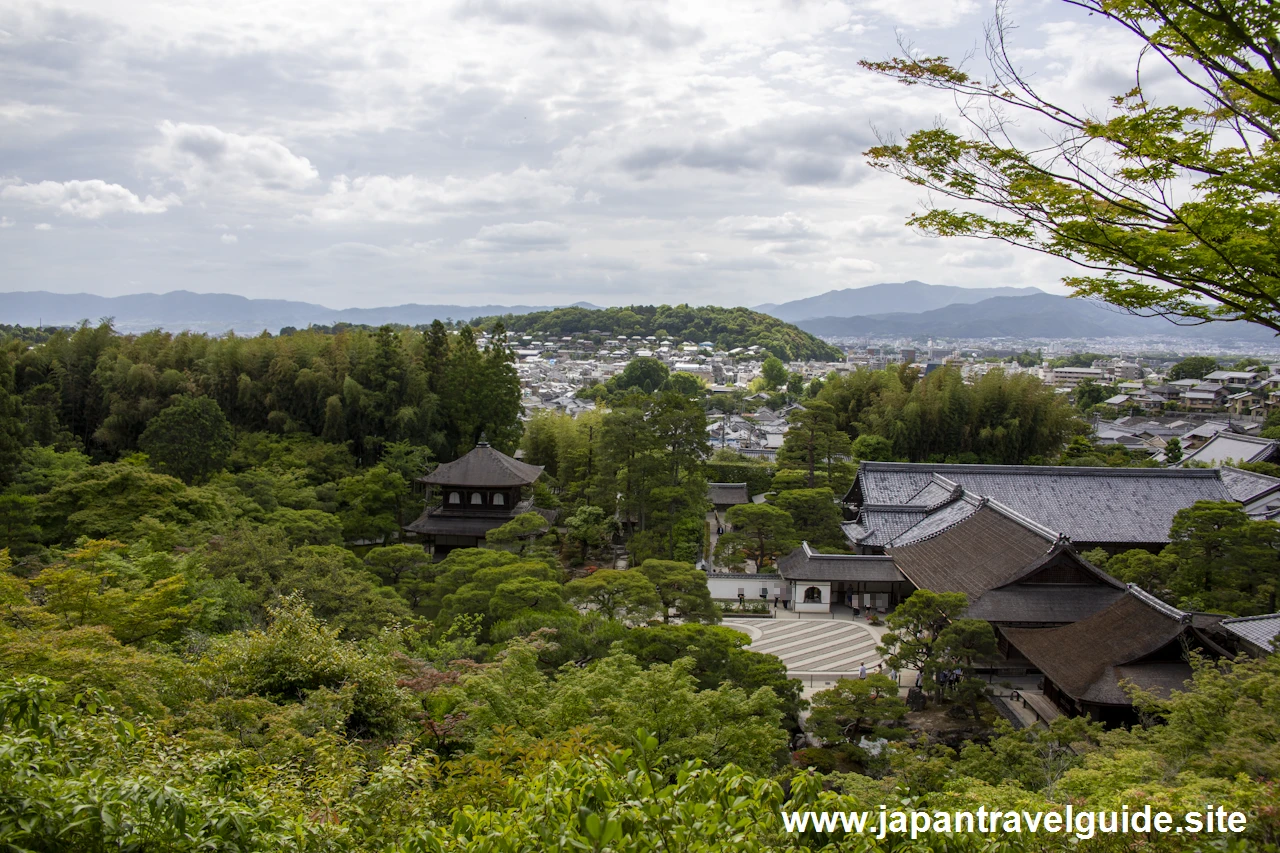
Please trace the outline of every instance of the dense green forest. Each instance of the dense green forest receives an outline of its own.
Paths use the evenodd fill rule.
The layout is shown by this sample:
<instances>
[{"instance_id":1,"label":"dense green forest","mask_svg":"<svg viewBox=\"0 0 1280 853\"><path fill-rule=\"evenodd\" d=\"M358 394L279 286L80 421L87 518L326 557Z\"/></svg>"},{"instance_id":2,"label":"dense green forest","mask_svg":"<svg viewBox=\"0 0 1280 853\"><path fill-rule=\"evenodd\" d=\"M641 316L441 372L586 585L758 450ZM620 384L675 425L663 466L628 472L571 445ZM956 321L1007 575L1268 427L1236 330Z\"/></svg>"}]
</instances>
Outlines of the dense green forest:
<instances>
[{"instance_id":1,"label":"dense green forest","mask_svg":"<svg viewBox=\"0 0 1280 853\"><path fill-rule=\"evenodd\" d=\"M782 360L843 360L843 352L794 326L771 316L742 308L725 308L714 306L633 306L619 308L593 309L570 307L515 316L481 318L471 322L476 327L487 328L500 321L511 332L557 336L584 334L594 330L606 336L627 335L669 337L676 341L711 342L720 350L759 345Z\"/></svg>"},{"instance_id":2,"label":"dense green forest","mask_svg":"<svg viewBox=\"0 0 1280 853\"><path fill-rule=\"evenodd\" d=\"M857 373L808 384L777 464L763 464L708 446L706 405L699 388L619 389L602 408L576 418L542 413L520 426L518 386L505 349L478 349L469 329L311 331L248 339L154 333L128 337L103 326L4 341L0 396L4 473L0 526L0 850L188 851L969 850L987 841L963 837L848 839L840 830L785 833L780 809L1004 806L1032 809L1148 803L1177 811L1215 802L1251 814L1248 844L1276 843L1276 661L1201 667L1194 690L1169 700L1144 699L1144 715L1165 725L1108 733L1074 720L1019 733L979 715L971 734L947 740L914 739L889 697L848 681L811 697L822 748L793 748L807 702L779 658L749 651L747 635L724 627L695 561L706 549L706 481L747 481L770 502L742 508L716 559L768 569L801 538L827 549L843 548L836 500L862 459L940 455L1021 461L1054 448L1071 429L1055 400L998 373L968 387L955 374ZM398 535L422 508L409 483L430 464L466 452L482 434L547 469L531 496L562 513L555 525L532 513L490 532L488 549L457 549L438 561ZM1044 838L1015 840L1013 849L1128 850L1115 838ZM609 569L615 536L625 541L633 570ZM1160 839L1160 849L1202 849L1196 839ZM864 749L864 734L888 739L883 751Z\"/></svg>"}]
</instances>

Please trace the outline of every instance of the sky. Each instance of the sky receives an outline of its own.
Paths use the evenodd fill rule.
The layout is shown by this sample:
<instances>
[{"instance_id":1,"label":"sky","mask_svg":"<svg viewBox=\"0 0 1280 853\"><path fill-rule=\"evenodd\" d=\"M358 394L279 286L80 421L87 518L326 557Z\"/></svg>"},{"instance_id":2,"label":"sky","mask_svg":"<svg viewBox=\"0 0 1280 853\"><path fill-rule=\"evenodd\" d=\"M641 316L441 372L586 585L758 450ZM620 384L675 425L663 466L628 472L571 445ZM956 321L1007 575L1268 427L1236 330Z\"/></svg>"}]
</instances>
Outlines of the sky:
<instances>
[{"instance_id":1,"label":"sky","mask_svg":"<svg viewBox=\"0 0 1280 853\"><path fill-rule=\"evenodd\" d=\"M924 52L958 57L978 48L995 5L987 0L481 0L218 0L84 0L65 2L6 1L0 14L0 289L114 295L185 290L304 300L337 308L408 303L478 304L667 303L750 305L812 296L833 289L912 279L963 286L1032 285L1061 294L1066 264L996 243L920 236L904 222L926 199L922 190L868 168L862 153L882 136L955 121L950 96L896 83L857 67L858 60L890 58L903 41ZM1059 0L1011 0L1015 55L1043 91L1074 105L1096 105L1132 86L1136 43Z\"/></svg>"}]
</instances>

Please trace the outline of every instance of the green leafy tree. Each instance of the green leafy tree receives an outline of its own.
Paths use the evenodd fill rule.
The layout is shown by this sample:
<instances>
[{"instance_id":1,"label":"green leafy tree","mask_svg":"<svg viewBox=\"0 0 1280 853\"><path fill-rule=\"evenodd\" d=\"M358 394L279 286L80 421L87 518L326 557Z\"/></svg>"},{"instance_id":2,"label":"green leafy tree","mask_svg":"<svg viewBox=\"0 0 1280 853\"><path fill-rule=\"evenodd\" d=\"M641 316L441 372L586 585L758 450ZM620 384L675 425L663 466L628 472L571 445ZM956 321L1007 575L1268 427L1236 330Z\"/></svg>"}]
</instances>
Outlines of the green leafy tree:
<instances>
[{"instance_id":1,"label":"green leafy tree","mask_svg":"<svg viewBox=\"0 0 1280 853\"><path fill-rule=\"evenodd\" d=\"M581 558L585 563L591 550L600 548L607 544L615 527L615 521L607 517L602 508L588 505L579 508L565 521L568 539L581 547Z\"/></svg>"},{"instance_id":2,"label":"green leafy tree","mask_svg":"<svg viewBox=\"0 0 1280 853\"><path fill-rule=\"evenodd\" d=\"M1176 464L1182 460L1184 454L1181 442L1177 437L1173 437L1165 444L1165 458L1167 463L1172 465Z\"/></svg>"},{"instance_id":3,"label":"green leafy tree","mask_svg":"<svg viewBox=\"0 0 1280 853\"><path fill-rule=\"evenodd\" d=\"M661 603L661 610L664 622L669 623L673 616L685 622L718 622L712 603L705 573L697 569L691 563L649 559L635 569L649 579L656 589Z\"/></svg>"},{"instance_id":4,"label":"green leafy tree","mask_svg":"<svg viewBox=\"0 0 1280 853\"><path fill-rule=\"evenodd\" d=\"M761 373L767 389L773 390L785 385L788 379L788 371L782 361L775 356L768 356L762 364Z\"/></svg>"},{"instance_id":5,"label":"green leafy tree","mask_svg":"<svg viewBox=\"0 0 1280 853\"><path fill-rule=\"evenodd\" d=\"M204 479L226 467L234 442L232 428L216 401L207 397L181 397L172 405L162 411L150 421L139 439L139 447L148 454L149 461L156 470L176 477L189 484Z\"/></svg>"},{"instance_id":6,"label":"green leafy tree","mask_svg":"<svg viewBox=\"0 0 1280 853\"><path fill-rule=\"evenodd\" d=\"M1133 312L1158 315L1189 325L1218 320L1259 323L1280 332L1280 268L1269 242L1280 222L1275 200L1280 152L1274 144L1280 124L1280 76L1275 59L1275 18L1271 4L1256 0L1225 4L1172 3L1161 0L1073 0L1075 4L1143 42L1144 53L1159 57L1182 85L1179 91L1158 101L1148 93L1142 73L1111 100L1110 108L1087 109L1049 99L1012 55L1013 28L1002 12L989 30L988 53L994 77L979 80L945 58L917 52L892 60L862 64L909 85L924 85L954 94L973 133L963 134L940 126L914 132L903 141L888 141L869 150L870 164L959 203L953 208L938 207L912 217L910 222L930 234L996 239L1075 262L1089 272L1065 280L1077 295L1098 298ZM1005 128L1029 120L1057 130L1050 145L1023 144Z\"/></svg>"},{"instance_id":7,"label":"green leafy tree","mask_svg":"<svg viewBox=\"0 0 1280 853\"><path fill-rule=\"evenodd\" d=\"M663 604L654 583L644 574L638 571L622 571L610 569L601 569L583 578L574 580L565 585L564 591L569 600L577 605L590 608L608 619L630 622L642 622L657 614Z\"/></svg>"},{"instance_id":8,"label":"green leafy tree","mask_svg":"<svg viewBox=\"0 0 1280 853\"><path fill-rule=\"evenodd\" d=\"M967 596L963 593L939 593L918 588L887 617L886 623L889 630L881 638L879 650L887 664L894 669L914 669L922 673L925 679L931 679L950 662L944 654L943 635L953 623L961 618L968 604Z\"/></svg>"},{"instance_id":9,"label":"green leafy tree","mask_svg":"<svg viewBox=\"0 0 1280 853\"><path fill-rule=\"evenodd\" d=\"M40 539L40 528L35 522L38 503L36 497L16 494L2 494L0 498L0 546L16 554L21 554L33 543Z\"/></svg>"},{"instance_id":10,"label":"green leafy tree","mask_svg":"<svg viewBox=\"0 0 1280 853\"><path fill-rule=\"evenodd\" d=\"M778 454L779 464L802 467L807 473L806 488L814 488L817 484L815 477L816 470L823 470L826 485L831 483L837 466L843 465L843 460L852 454L849 436L838 428L834 408L826 401L814 400L790 416L788 430Z\"/></svg>"},{"instance_id":11,"label":"green leafy tree","mask_svg":"<svg viewBox=\"0 0 1280 853\"><path fill-rule=\"evenodd\" d=\"M1188 379L1201 379L1209 373L1220 369L1217 360L1208 356L1189 356L1176 364L1168 371L1168 379L1174 381Z\"/></svg>"},{"instance_id":12,"label":"green leafy tree","mask_svg":"<svg viewBox=\"0 0 1280 853\"><path fill-rule=\"evenodd\" d=\"M828 488L798 489L780 492L772 500L772 504L790 515L796 538L810 542L814 547L831 548L843 548L846 544L841 527L842 516L840 507L832 490Z\"/></svg>"},{"instance_id":13,"label":"green leafy tree","mask_svg":"<svg viewBox=\"0 0 1280 853\"><path fill-rule=\"evenodd\" d=\"M400 533L404 521L403 512L409 489L402 476L379 465L345 479L336 484L344 535L350 540L380 541L385 545Z\"/></svg>"},{"instance_id":14,"label":"green leafy tree","mask_svg":"<svg viewBox=\"0 0 1280 853\"><path fill-rule=\"evenodd\" d=\"M517 516L510 521L486 533L486 541L491 544L500 545L515 545L519 554L523 555L534 540L548 531L550 526L545 517L536 512L527 512Z\"/></svg>"},{"instance_id":15,"label":"green leafy tree","mask_svg":"<svg viewBox=\"0 0 1280 853\"><path fill-rule=\"evenodd\" d=\"M726 512L726 519L733 529L720 537L717 547L717 555L749 560L759 569L764 569L776 562L777 558L793 550L799 543L791 515L784 510L768 504L745 504L732 507Z\"/></svg>"},{"instance_id":16,"label":"green leafy tree","mask_svg":"<svg viewBox=\"0 0 1280 853\"><path fill-rule=\"evenodd\" d=\"M811 729L827 743L858 743L864 733L872 733L886 724L890 727L906 718L907 705L899 697L899 685L893 678L874 672L863 679L839 679L834 687L814 693L809 721Z\"/></svg>"},{"instance_id":17,"label":"green leafy tree","mask_svg":"<svg viewBox=\"0 0 1280 853\"><path fill-rule=\"evenodd\" d=\"M648 394L658 391L667 381L669 374L668 368L658 359L650 357L637 357L628 362L621 373L617 376L616 383L617 389L623 391L636 388Z\"/></svg>"},{"instance_id":18,"label":"green leafy tree","mask_svg":"<svg viewBox=\"0 0 1280 853\"><path fill-rule=\"evenodd\" d=\"M1190 609L1218 609L1245 615L1264 612L1274 612L1280 583L1280 562L1277 558L1277 548L1280 544L1280 526L1276 522L1252 520L1236 502L1197 501L1190 507L1177 511L1171 526L1169 552L1177 562L1169 582L1170 590Z\"/></svg>"}]
</instances>

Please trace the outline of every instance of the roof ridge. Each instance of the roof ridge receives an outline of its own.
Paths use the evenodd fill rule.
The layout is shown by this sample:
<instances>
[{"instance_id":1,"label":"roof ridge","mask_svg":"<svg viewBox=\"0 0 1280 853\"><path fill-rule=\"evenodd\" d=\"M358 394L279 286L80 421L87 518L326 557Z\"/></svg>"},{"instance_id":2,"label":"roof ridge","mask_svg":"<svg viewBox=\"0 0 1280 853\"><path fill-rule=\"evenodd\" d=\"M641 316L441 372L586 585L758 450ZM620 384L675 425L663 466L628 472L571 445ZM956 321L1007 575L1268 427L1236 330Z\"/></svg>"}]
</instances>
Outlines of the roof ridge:
<instances>
[{"instance_id":1,"label":"roof ridge","mask_svg":"<svg viewBox=\"0 0 1280 853\"><path fill-rule=\"evenodd\" d=\"M1052 529L1023 515L1007 505L992 498L983 498L990 508L1032 531L1043 536L1050 541L1050 550L1061 540L1070 540L1064 533Z\"/></svg>"},{"instance_id":2,"label":"roof ridge","mask_svg":"<svg viewBox=\"0 0 1280 853\"><path fill-rule=\"evenodd\" d=\"M1271 620L1280 619L1280 612L1277 613L1263 614L1249 616L1225 618L1221 620L1221 624L1237 624L1235 623L1263 620Z\"/></svg>"},{"instance_id":3,"label":"roof ridge","mask_svg":"<svg viewBox=\"0 0 1280 853\"><path fill-rule=\"evenodd\" d=\"M1217 476L1216 468L1201 469L1119 468L1080 466L1055 466L944 463L909 463L864 461L859 464L859 476L865 471L907 471L927 469L933 472L946 471L981 473L1005 473L1022 472L1049 475L1079 475L1113 477L1158 478L1178 478L1183 477L1202 478L1213 478Z\"/></svg>"},{"instance_id":4,"label":"roof ridge","mask_svg":"<svg viewBox=\"0 0 1280 853\"><path fill-rule=\"evenodd\" d=\"M976 513L987 501L986 497L973 495L962 488L958 496L935 508L935 512L939 510L944 506L954 503L958 500L975 506L975 511L944 526L928 534L904 543L898 547L906 547L928 541L940 535L973 518ZM925 518L903 531L887 543L885 547L894 547L893 543L907 535L915 527L927 520L933 513L929 512Z\"/></svg>"},{"instance_id":5,"label":"roof ridge","mask_svg":"<svg viewBox=\"0 0 1280 853\"><path fill-rule=\"evenodd\" d=\"M1192 614L1170 605L1133 583L1129 583L1125 586L1129 592L1134 595L1137 599L1158 612L1176 619L1181 623L1189 623Z\"/></svg>"}]
</instances>

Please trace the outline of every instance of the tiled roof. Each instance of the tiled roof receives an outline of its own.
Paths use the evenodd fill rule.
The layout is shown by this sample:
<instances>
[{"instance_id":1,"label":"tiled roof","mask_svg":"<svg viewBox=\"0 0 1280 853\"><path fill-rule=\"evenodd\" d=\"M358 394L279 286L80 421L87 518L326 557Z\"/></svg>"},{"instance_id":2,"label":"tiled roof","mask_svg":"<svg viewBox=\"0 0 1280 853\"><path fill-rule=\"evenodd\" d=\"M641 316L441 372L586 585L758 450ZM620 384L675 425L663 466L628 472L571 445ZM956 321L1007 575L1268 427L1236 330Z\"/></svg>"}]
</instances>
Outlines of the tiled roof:
<instances>
[{"instance_id":1,"label":"tiled roof","mask_svg":"<svg viewBox=\"0 0 1280 853\"><path fill-rule=\"evenodd\" d=\"M801 581L830 581L835 580L877 582L889 582L905 580L890 557L878 556L832 554L821 554L811 548L806 541L779 561L778 568L783 579Z\"/></svg>"},{"instance_id":2,"label":"tiled roof","mask_svg":"<svg viewBox=\"0 0 1280 853\"><path fill-rule=\"evenodd\" d=\"M1224 465L1220 470L1222 480L1233 499L1246 504L1274 490L1280 490L1280 478L1273 477Z\"/></svg>"},{"instance_id":3,"label":"tiled roof","mask_svg":"<svg viewBox=\"0 0 1280 853\"><path fill-rule=\"evenodd\" d=\"M1034 665L1071 697L1090 703L1127 705L1131 702L1118 682L1126 678L1144 689L1156 689L1162 692L1178 687L1191 676L1190 665L1176 660L1143 664L1135 662L1166 647L1190 629L1190 615L1160 603L1131 585L1129 591L1103 610L1081 621L1052 629L1005 629L1006 638Z\"/></svg>"},{"instance_id":4,"label":"tiled roof","mask_svg":"<svg viewBox=\"0 0 1280 853\"><path fill-rule=\"evenodd\" d=\"M1166 543L1174 514L1200 500L1233 500L1217 469L1102 468L1059 466L1018 466L863 462L846 500L860 504L858 521L871 538L859 540L859 544L882 547L923 519L925 507L908 506L937 475L961 485L970 495L989 497L1028 518L1064 534L1079 543Z\"/></svg>"},{"instance_id":5,"label":"tiled roof","mask_svg":"<svg viewBox=\"0 0 1280 853\"><path fill-rule=\"evenodd\" d=\"M1265 461L1275 454L1279 443L1274 440L1243 435L1223 431L1215 434L1201 446L1184 457L1182 464L1193 460L1197 462L1213 465L1231 461L1247 462L1256 461Z\"/></svg>"},{"instance_id":6,"label":"tiled roof","mask_svg":"<svg viewBox=\"0 0 1280 853\"><path fill-rule=\"evenodd\" d=\"M713 505L736 505L749 503L751 501L746 482L742 483L708 483L708 498Z\"/></svg>"},{"instance_id":7,"label":"tiled roof","mask_svg":"<svg viewBox=\"0 0 1280 853\"><path fill-rule=\"evenodd\" d=\"M1270 650L1276 647L1272 644L1280 638L1280 613L1273 613L1264 615L1224 619L1219 623L1224 630L1264 650Z\"/></svg>"},{"instance_id":8,"label":"tiled roof","mask_svg":"<svg viewBox=\"0 0 1280 853\"><path fill-rule=\"evenodd\" d=\"M499 488L528 485L534 482L543 471L543 467L526 464L498 451L485 443L481 443L460 459L441 465L419 481L434 485L451 485Z\"/></svg>"}]
</instances>

